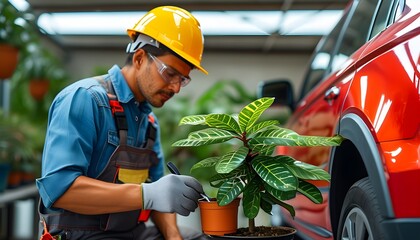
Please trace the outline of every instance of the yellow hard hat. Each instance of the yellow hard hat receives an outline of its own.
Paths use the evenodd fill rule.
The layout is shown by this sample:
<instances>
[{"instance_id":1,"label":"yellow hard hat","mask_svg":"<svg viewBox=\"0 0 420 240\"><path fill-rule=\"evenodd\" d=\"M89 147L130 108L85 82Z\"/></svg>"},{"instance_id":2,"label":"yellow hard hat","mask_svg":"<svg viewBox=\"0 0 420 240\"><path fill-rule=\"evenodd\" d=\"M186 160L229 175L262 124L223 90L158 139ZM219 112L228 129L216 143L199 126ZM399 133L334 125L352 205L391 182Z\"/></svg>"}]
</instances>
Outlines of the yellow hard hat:
<instances>
[{"instance_id":1,"label":"yellow hard hat","mask_svg":"<svg viewBox=\"0 0 420 240\"><path fill-rule=\"evenodd\" d=\"M203 51L204 39L201 30L200 24L192 14L181 8L173 6L162 6L153 9L145 15L136 23L134 27L127 30L128 34L133 41L136 41L136 36L140 33L147 35L170 49L207 75L209 73L200 65Z\"/></svg>"}]
</instances>

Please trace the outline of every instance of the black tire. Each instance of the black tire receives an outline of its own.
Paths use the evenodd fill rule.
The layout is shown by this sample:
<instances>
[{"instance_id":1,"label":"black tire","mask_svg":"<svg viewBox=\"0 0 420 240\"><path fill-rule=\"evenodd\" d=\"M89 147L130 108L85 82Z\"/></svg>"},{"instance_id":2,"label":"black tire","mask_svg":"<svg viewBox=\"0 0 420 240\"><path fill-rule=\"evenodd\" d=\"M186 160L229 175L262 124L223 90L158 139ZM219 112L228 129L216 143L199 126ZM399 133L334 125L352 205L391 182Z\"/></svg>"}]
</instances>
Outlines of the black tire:
<instances>
[{"instance_id":1,"label":"black tire","mask_svg":"<svg viewBox=\"0 0 420 240\"><path fill-rule=\"evenodd\" d=\"M341 212L338 231L337 230L338 238L336 239L347 240L362 240L366 239L371 240L379 240L384 239L384 235L380 223L384 220L379 211L379 207L374 190L368 178L363 178L355 183L349 190L346 195Z\"/></svg>"}]
</instances>

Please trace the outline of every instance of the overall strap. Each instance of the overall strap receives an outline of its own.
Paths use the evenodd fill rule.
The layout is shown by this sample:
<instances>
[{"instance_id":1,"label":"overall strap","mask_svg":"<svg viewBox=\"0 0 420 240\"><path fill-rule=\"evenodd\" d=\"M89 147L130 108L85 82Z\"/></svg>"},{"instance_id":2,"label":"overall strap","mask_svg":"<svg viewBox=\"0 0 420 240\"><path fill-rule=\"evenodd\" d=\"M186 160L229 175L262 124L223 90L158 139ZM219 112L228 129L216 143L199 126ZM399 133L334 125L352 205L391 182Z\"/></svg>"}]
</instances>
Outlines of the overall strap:
<instances>
[{"instance_id":1,"label":"overall strap","mask_svg":"<svg viewBox=\"0 0 420 240\"><path fill-rule=\"evenodd\" d=\"M126 145L127 143L127 137L128 127L125 113L123 108L118 100L117 96L116 96L114 88L111 82L112 81L105 81L105 75L103 75L95 77L102 86L106 89L112 113L113 114L117 129L120 140L120 145Z\"/></svg>"},{"instance_id":2,"label":"overall strap","mask_svg":"<svg viewBox=\"0 0 420 240\"><path fill-rule=\"evenodd\" d=\"M111 81L105 81L105 75L95 77L102 86L106 89L111 109L112 113L114 117L120 140L120 145L127 145L127 137L128 127L125 113L123 108L118 100L113 86ZM149 123L146 132L146 138L147 140L144 148L152 149L156 139L157 134L157 130L154 124L155 120L152 114L148 114L148 121Z\"/></svg>"}]
</instances>

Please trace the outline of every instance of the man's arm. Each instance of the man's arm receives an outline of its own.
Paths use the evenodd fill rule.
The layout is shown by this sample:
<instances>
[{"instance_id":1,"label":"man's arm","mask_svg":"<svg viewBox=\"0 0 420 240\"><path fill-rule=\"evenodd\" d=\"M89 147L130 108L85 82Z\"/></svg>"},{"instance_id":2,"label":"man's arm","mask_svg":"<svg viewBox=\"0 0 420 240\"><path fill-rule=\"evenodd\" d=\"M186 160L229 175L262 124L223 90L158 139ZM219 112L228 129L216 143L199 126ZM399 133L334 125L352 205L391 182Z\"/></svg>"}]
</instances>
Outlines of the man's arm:
<instances>
[{"instance_id":1,"label":"man's arm","mask_svg":"<svg viewBox=\"0 0 420 240\"><path fill-rule=\"evenodd\" d=\"M152 183L143 183L142 185L132 184L119 184L109 183L83 176L78 176L66 192L52 205L55 207L64 209L81 214L97 214L110 213L134 210L143 208L168 213L176 213L187 216L198 207L198 199L201 198L200 193L204 193L201 184L194 178L189 176L169 174Z\"/></svg>"},{"instance_id":2,"label":"man's arm","mask_svg":"<svg viewBox=\"0 0 420 240\"><path fill-rule=\"evenodd\" d=\"M120 212L134 210L142 208L142 189L141 185L135 184L117 184L101 181L84 176L79 176L65 193L54 203L54 207L68 210L76 213L88 215Z\"/></svg>"},{"instance_id":3,"label":"man's arm","mask_svg":"<svg viewBox=\"0 0 420 240\"><path fill-rule=\"evenodd\" d=\"M176 218L176 214L172 213L165 213L154 211L152 211L151 216L153 221L160 231L164 238L165 239L177 240L176 239L182 240L182 236L181 236L177 225Z\"/></svg>"}]
</instances>

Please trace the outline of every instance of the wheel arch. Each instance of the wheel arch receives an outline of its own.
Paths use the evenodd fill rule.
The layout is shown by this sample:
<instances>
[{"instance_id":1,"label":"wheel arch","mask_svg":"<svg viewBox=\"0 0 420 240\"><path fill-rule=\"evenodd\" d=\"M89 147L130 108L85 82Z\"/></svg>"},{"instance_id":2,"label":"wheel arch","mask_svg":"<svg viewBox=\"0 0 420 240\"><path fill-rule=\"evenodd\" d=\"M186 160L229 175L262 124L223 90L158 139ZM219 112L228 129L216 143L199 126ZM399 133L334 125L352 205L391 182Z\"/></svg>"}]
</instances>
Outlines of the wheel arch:
<instances>
[{"instance_id":1,"label":"wheel arch","mask_svg":"<svg viewBox=\"0 0 420 240\"><path fill-rule=\"evenodd\" d=\"M357 115L353 113L348 113L341 118L338 133L346 139L339 147L334 148L331 154L331 159L329 168L331 173L331 183L329 197L329 204L332 228L334 236L336 237L342 205L347 192L352 185L359 180L367 176L375 190L379 204L380 211L384 218L393 218L394 214L389 191L386 181L385 172L379 152L374 139L368 127L362 119Z\"/></svg>"}]
</instances>

